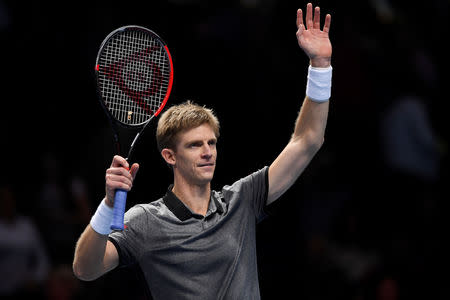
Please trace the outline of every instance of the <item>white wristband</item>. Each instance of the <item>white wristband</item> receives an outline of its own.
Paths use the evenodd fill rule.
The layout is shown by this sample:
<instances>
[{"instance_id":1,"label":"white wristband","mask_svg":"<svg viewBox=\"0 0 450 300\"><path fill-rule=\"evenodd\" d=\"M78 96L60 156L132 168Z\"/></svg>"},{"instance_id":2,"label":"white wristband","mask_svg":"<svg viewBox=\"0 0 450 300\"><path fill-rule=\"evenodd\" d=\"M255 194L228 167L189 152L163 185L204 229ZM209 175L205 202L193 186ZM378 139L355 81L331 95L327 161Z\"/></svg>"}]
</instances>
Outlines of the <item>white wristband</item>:
<instances>
[{"instance_id":1,"label":"white wristband","mask_svg":"<svg viewBox=\"0 0 450 300\"><path fill-rule=\"evenodd\" d=\"M306 94L312 101L317 102L324 102L328 101L331 95L331 87L332 71L332 67L330 66L326 68L318 68L309 66L308 71L308 77L306 90Z\"/></svg>"},{"instance_id":2,"label":"white wristband","mask_svg":"<svg viewBox=\"0 0 450 300\"><path fill-rule=\"evenodd\" d=\"M113 217L113 208L109 207L105 202L104 198L98 207L95 213L92 217L90 223L91 227L98 233L103 235L107 235L113 231L110 228Z\"/></svg>"}]
</instances>

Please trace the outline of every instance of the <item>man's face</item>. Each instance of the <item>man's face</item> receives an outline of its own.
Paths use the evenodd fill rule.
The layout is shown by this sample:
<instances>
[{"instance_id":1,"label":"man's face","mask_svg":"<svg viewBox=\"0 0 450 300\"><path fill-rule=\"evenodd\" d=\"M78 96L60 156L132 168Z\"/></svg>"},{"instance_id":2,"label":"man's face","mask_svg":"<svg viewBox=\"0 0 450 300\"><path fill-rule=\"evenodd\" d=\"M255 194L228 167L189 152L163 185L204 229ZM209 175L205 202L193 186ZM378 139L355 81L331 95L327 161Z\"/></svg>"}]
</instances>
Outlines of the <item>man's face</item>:
<instances>
[{"instance_id":1,"label":"man's face","mask_svg":"<svg viewBox=\"0 0 450 300\"><path fill-rule=\"evenodd\" d=\"M201 185L207 184L212 180L215 169L217 155L217 151L216 147L217 139L214 132L208 124L204 124L195 128L179 133L177 139L176 148L174 154L175 161L174 170L179 175L190 184Z\"/></svg>"}]
</instances>

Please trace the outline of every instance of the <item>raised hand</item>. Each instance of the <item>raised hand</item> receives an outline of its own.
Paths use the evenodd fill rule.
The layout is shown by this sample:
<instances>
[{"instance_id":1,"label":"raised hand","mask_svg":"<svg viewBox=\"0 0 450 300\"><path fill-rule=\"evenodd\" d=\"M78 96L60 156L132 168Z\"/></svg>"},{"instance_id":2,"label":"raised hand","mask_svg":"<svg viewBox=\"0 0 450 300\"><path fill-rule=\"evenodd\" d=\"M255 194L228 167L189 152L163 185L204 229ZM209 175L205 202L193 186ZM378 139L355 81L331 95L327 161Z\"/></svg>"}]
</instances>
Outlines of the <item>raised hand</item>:
<instances>
[{"instance_id":1,"label":"raised hand","mask_svg":"<svg viewBox=\"0 0 450 300\"><path fill-rule=\"evenodd\" d=\"M308 3L306 13L306 28L303 22L303 13L301 9L297 9L297 27L298 29L296 34L299 45L309 57L311 66L316 67L328 67L331 63L332 46L329 38L329 34L331 19L331 15L327 13L322 31L320 28L320 7L315 7L313 12L313 7L311 3Z\"/></svg>"},{"instance_id":2,"label":"raised hand","mask_svg":"<svg viewBox=\"0 0 450 300\"><path fill-rule=\"evenodd\" d=\"M110 167L106 171L105 179L106 193L106 202L108 206L113 207L115 193L116 189L122 189L126 191L130 191L132 187L134 179L139 168L139 164L135 163L131 166L131 169L129 169L129 164L123 157L116 155L114 157Z\"/></svg>"}]
</instances>

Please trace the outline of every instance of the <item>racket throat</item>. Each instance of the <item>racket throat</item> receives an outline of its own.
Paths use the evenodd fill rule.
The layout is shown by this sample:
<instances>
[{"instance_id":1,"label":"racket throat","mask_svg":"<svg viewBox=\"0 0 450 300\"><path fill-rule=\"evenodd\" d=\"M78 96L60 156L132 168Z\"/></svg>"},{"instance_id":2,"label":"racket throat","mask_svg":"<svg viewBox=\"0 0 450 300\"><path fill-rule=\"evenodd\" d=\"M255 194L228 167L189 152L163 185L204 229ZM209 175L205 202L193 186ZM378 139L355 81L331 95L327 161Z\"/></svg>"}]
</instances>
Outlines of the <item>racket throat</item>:
<instances>
[{"instance_id":1,"label":"racket throat","mask_svg":"<svg viewBox=\"0 0 450 300\"><path fill-rule=\"evenodd\" d=\"M121 155L121 146L118 134L117 133L115 128L113 131L113 137L115 148L116 153L120 155Z\"/></svg>"},{"instance_id":2,"label":"racket throat","mask_svg":"<svg viewBox=\"0 0 450 300\"><path fill-rule=\"evenodd\" d=\"M137 133L132 142L129 150L128 155L126 159L127 161L131 158L132 154L134 151L134 147L140 135L140 131L139 133Z\"/></svg>"}]
</instances>

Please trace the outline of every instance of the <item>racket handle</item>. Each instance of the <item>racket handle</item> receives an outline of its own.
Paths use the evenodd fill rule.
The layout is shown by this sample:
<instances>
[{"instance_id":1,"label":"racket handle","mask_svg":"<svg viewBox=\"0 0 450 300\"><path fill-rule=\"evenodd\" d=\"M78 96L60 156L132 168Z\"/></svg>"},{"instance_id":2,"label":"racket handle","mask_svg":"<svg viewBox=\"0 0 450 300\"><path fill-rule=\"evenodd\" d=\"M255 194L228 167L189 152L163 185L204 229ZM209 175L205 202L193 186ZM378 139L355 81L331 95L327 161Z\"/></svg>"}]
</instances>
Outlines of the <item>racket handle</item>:
<instances>
[{"instance_id":1,"label":"racket handle","mask_svg":"<svg viewBox=\"0 0 450 300\"><path fill-rule=\"evenodd\" d=\"M113 230L123 230L124 228L124 216L126 204L127 195L127 191L121 189L117 189L115 193L114 203L113 214L113 220L112 220L110 228Z\"/></svg>"}]
</instances>

